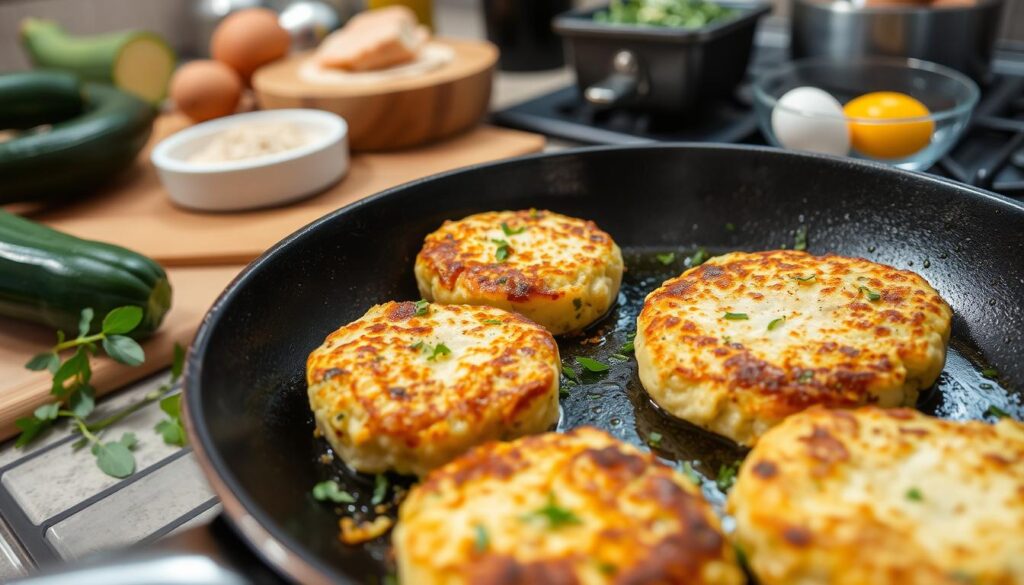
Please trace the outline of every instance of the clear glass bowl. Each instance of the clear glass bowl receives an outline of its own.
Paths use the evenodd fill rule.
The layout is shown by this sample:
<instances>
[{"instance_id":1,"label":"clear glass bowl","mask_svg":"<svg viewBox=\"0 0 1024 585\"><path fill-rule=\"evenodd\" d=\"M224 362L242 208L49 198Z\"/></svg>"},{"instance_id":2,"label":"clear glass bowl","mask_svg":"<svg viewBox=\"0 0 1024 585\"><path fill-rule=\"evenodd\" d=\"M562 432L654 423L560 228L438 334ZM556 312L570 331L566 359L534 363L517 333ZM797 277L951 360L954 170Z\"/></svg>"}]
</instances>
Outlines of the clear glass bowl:
<instances>
[{"instance_id":1,"label":"clear glass bowl","mask_svg":"<svg viewBox=\"0 0 1024 585\"><path fill-rule=\"evenodd\" d=\"M793 61L758 77L753 84L754 102L761 130L773 145L787 148L842 154L856 158L879 161L909 170L926 170L950 150L965 130L980 94L977 85L966 76L953 70L930 62L913 59L874 57L840 61L816 58ZM929 115L892 119L852 118L839 113L820 113L793 105L788 98L784 105L778 102L788 91L800 87L813 87L827 92L842 105L859 96L873 92L899 92L915 98L928 109ZM843 152L841 132L846 128L849 147ZM808 141L791 138L802 134L817 136Z\"/></svg>"}]
</instances>

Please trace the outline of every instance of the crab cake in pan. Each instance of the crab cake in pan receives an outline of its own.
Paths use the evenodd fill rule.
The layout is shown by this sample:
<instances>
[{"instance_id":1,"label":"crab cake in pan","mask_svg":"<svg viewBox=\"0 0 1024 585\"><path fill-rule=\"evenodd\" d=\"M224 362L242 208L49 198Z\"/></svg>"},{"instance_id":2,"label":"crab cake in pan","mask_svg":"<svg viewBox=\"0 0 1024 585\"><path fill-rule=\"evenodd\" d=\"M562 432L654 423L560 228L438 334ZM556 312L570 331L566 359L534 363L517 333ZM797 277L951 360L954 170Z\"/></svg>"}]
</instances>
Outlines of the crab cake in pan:
<instances>
[{"instance_id":1,"label":"crab cake in pan","mask_svg":"<svg viewBox=\"0 0 1024 585\"><path fill-rule=\"evenodd\" d=\"M815 408L791 417L764 435L745 460L728 500L728 509L736 518L736 538L761 584L842 585L1014 585L1024 583L1024 425L1006 418L993 426L979 421L957 422L933 418L911 410L868 407L852 411Z\"/></svg>"},{"instance_id":2,"label":"crab cake in pan","mask_svg":"<svg viewBox=\"0 0 1024 585\"><path fill-rule=\"evenodd\" d=\"M361 472L377 473L389 470L420 475L451 460L473 446L491 440L513 438L550 429L558 420L559 350L549 331L519 315L490 307L430 304L424 302L391 302L372 307L364 316L330 334L322 345L310 354L307 364L308 395L318 428L347 465Z\"/></svg>"},{"instance_id":3,"label":"crab cake in pan","mask_svg":"<svg viewBox=\"0 0 1024 585\"><path fill-rule=\"evenodd\" d=\"M401 582L419 585L502 584L706 584L731 585L743 582L732 547L723 536L715 515L694 484L653 457L594 428L580 428L566 434L546 433L507 443L489 443L430 473L421 484L413 488L401 506L393 539Z\"/></svg>"},{"instance_id":4,"label":"crab cake in pan","mask_svg":"<svg viewBox=\"0 0 1024 585\"><path fill-rule=\"evenodd\" d=\"M623 261L620 249L608 234L589 221L569 217L548 211L527 210L479 213L457 221L446 221L440 229L428 235L415 263L415 275L419 289L424 298L446 304L489 305L520 313L540 324L556 335L580 330L604 315L616 300L623 274Z\"/></svg>"},{"instance_id":5,"label":"crab cake in pan","mask_svg":"<svg viewBox=\"0 0 1024 585\"><path fill-rule=\"evenodd\" d=\"M931 387L943 368L953 311L920 275L862 259L830 255L816 257L801 251L752 252L737 252L715 257L669 281L647 296L638 320L635 348L641 383L653 399L669 413L748 446L783 418L813 405L848 408L869 404L885 407L914 406L920 390Z\"/></svg>"}]
</instances>

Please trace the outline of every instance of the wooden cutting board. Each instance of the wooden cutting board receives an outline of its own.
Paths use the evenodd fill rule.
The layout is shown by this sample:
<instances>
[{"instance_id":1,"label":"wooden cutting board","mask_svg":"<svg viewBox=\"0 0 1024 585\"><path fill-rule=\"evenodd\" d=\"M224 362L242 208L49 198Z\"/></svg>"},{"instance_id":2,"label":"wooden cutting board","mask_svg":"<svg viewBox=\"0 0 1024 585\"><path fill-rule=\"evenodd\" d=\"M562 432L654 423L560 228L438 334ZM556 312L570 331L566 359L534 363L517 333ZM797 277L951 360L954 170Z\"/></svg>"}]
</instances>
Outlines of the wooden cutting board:
<instances>
[{"instance_id":1,"label":"wooden cutting board","mask_svg":"<svg viewBox=\"0 0 1024 585\"><path fill-rule=\"evenodd\" d=\"M239 264L231 266L178 268L168 270L174 296L172 307L158 333L143 342L147 360L140 367L130 367L119 364L105 357L94 358L92 383L100 395L167 367L171 360L174 344L189 345L198 326L209 307L234 276L243 268ZM54 332L41 326L0 318L0 440L10 437L17 432L13 421L32 412L39 406L52 400L50 393L50 373L27 371L23 366L33 355L47 350L55 343Z\"/></svg>"},{"instance_id":2,"label":"wooden cutting board","mask_svg":"<svg viewBox=\"0 0 1024 585\"><path fill-rule=\"evenodd\" d=\"M130 248L153 258L167 266L217 265L247 263L288 234L319 217L364 197L411 180L463 166L535 152L543 148L544 138L539 135L482 125L443 141L411 149L382 153L362 153L353 156L348 176L329 190L309 199L284 207L237 213L203 213L186 210L173 205L162 188L148 158L151 144L188 125L183 116L167 115L157 120L150 146L144 150L137 167L104 192L81 201L50 209L18 210L27 216L83 238L110 242Z\"/></svg>"}]
</instances>

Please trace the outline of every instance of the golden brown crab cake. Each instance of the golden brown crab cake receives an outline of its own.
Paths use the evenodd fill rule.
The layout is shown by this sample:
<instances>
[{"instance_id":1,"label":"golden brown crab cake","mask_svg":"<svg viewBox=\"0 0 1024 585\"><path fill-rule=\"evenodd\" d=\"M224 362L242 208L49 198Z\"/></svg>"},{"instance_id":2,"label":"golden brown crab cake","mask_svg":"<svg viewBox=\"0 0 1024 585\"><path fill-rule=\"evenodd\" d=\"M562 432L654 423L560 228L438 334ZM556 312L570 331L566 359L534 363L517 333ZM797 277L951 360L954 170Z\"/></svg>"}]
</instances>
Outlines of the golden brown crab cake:
<instances>
[{"instance_id":1,"label":"golden brown crab cake","mask_svg":"<svg viewBox=\"0 0 1024 585\"><path fill-rule=\"evenodd\" d=\"M1006 418L994 426L979 421L959 422L935 419L911 410L868 407L853 411L813 408L791 417L764 435L747 457L728 498L728 509L736 518L735 537L762 585L964 585L1016 585L1024 583L1024 425Z\"/></svg>"},{"instance_id":2,"label":"golden brown crab cake","mask_svg":"<svg viewBox=\"0 0 1024 585\"><path fill-rule=\"evenodd\" d=\"M360 472L377 473L389 470L420 475L447 462L479 443L546 431L558 421L559 349L550 333L524 317L492 307L430 304L423 302L391 302L373 307L362 317L330 334L322 345L310 354L307 364L308 397L319 429L346 464Z\"/></svg>"},{"instance_id":3,"label":"golden brown crab cake","mask_svg":"<svg viewBox=\"0 0 1024 585\"><path fill-rule=\"evenodd\" d=\"M736 252L716 257L670 280L649 295L638 318L635 350L642 384L654 400L671 414L748 446L783 418L815 404L833 407L853 407L870 404L886 407L910 406L916 402L919 391L932 385L943 368L951 324L951 308L920 275L862 259L831 255L815 256L799 251L768 251L764 252Z\"/></svg>"},{"instance_id":4,"label":"golden brown crab cake","mask_svg":"<svg viewBox=\"0 0 1024 585\"><path fill-rule=\"evenodd\" d=\"M556 335L580 330L601 317L616 300L624 268L621 251L609 235L592 222L569 217L548 211L524 210L479 213L456 221L447 221L436 231L428 235L416 259L414 271L419 289L424 298L440 303L489 305L520 313L540 324Z\"/></svg>"},{"instance_id":5,"label":"golden brown crab cake","mask_svg":"<svg viewBox=\"0 0 1024 585\"><path fill-rule=\"evenodd\" d=\"M487 583L535 585L546 584L737 584L743 581L732 548L720 531L717 518L694 484L653 457L594 428L580 428L565 434L550 433L481 446L429 474L420 485L414 487L401 505L393 539L401 582L422 585L453 585Z\"/></svg>"}]
</instances>

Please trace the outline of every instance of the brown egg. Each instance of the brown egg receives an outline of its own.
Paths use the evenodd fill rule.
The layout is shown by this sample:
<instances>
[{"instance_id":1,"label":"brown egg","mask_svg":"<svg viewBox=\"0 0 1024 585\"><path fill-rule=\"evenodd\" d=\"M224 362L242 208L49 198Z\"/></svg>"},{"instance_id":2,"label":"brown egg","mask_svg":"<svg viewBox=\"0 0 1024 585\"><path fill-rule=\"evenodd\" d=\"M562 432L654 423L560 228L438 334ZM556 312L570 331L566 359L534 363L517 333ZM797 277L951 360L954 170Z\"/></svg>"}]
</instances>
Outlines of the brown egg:
<instances>
[{"instance_id":1,"label":"brown egg","mask_svg":"<svg viewBox=\"0 0 1024 585\"><path fill-rule=\"evenodd\" d=\"M231 114L236 111L243 89L242 81L237 73L230 67L218 61L208 60L200 60L187 63L178 69L172 78L170 88L170 96L178 108L194 121L199 122Z\"/></svg>"},{"instance_id":2,"label":"brown egg","mask_svg":"<svg viewBox=\"0 0 1024 585\"><path fill-rule=\"evenodd\" d=\"M250 8L230 14L217 26L211 38L210 51L213 58L230 66L237 71L247 85L253 72L261 66L285 56L288 52L291 41L289 33L279 25L277 14L269 9L261 8Z\"/></svg>"}]
</instances>

